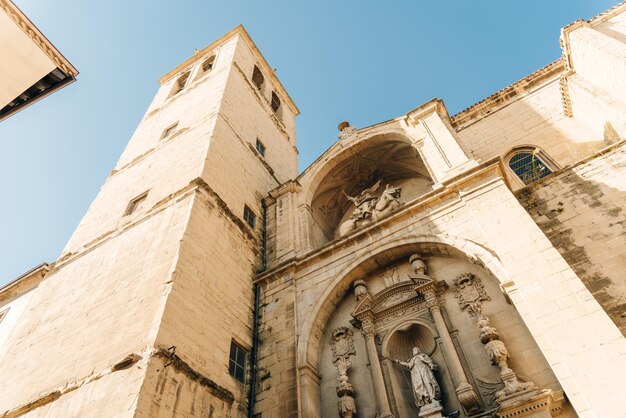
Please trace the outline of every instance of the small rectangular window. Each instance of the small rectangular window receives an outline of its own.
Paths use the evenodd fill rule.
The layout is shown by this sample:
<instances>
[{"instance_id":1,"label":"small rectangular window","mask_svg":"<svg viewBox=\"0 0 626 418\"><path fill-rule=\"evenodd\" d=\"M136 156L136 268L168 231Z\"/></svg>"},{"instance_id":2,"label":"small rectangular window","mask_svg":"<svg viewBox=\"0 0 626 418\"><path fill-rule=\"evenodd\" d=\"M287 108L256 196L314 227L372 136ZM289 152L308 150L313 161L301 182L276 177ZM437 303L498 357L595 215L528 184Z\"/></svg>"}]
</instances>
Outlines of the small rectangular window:
<instances>
[{"instance_id":1,"label":"small rectangular window","mask_svg":"<svg viewBox=\"0 0 626 418\"><path fill-rule=\"evenodd\" d=\"M256 149L261 156L265 156L265 152L266 148L264 144L257 138L256 141Z\"/></svg>"},{"instance_id":2,"label":"small rectangular window","mask_svg":"<svg viewBox=\"0 0 626 418\"><path fill-rule=\"evenodd\" d=\"M233 341L231 341L230 353L229 360L229 374L242 383L245 383L246 379L246 372L247 360L248 352L243 348L239 345Z\"/></svg>"},{"instance_id":3,"label":"small rectangular window","mask_svg":"<svg viewBox=\"0 0 626 418\"><path fill-rule=\"evenodd\" d=\"M124 214L124 216L127 216L137 211L142 205L146 199L148 194L148 192L147 191L142 194L136 197L130 201Z\"/></svg>"},{"instance_id":4,"label":"small rectangular window","mask_svg":"<svg viewBox=\"0 0 626 418\"><path fill-rule=\"evenodd\" d=\"M178 124L178 122L175 123L164 130L162 135L160 139L164 139L171 136L174 132L175 134Z\"/></svg>"},{"instance_id":5,"label":"small rectangular window","mask_svg":"<svg viewBox=\"0 0 626 418\"><path fill-rule=\"evenodd\" d=\"M244 213L243 211L244 220L248 223L250 227L255 228L256 218L256 216L248 206L246 206L248 205L244 206Z\"/></svg>"}]
</instances>

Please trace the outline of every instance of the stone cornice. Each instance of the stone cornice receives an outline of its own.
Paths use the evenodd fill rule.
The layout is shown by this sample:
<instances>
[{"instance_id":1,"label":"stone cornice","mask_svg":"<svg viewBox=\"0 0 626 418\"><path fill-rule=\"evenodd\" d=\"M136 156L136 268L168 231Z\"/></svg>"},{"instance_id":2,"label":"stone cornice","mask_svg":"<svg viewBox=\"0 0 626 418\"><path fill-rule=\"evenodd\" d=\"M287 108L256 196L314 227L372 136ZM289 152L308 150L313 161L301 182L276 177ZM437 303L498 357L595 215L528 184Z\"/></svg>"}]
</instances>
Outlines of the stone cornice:
<instances>
[{"instance_id":1,"label":"stone cornice","mask_svg":"<svg viewBox=\"0 0 626 418\"><path fill-rule=\"evenodd\" d=\"M9 0L0 0L0 6L7 14L23 31L26 35L30 37L33 41L51 60L58 68L68 75L74 77L78 76L78 71L56 48L13 2Z\"/></svg>"},{"instance_id":2,"label":"stone cornice","mask_svg":"<svg viewBox=\"0 0 626 418\"><path fill-rule=\"evenodd\" d=\"M290 96L282 84L276 76L274 71L269 65L244 27L241 24L236 27L218 39L183 62L160 78L158 83L163 84L182 70L194 64L197 60L202 59L212 50L218 47L238 35L244 39L263 68L263 73L271 79L272 83L286 101L294 115L297 116L300 112Z\"/></svg>"},{"instance_id":3,"label":"stone cornice","mask_svg":"<svg viewBox=\"0 0 626 418\"><path fill-rule=\"evenodd\" d=\"M522 79L502 89L451 117L450 119L453 127L458 131L466 127L473 122L494 112L512 101L512 99L518 98L525 94L558 78L565 71L565 64L563 59L559 59L544 67Z\"/></svg>"},{"instance_id":4,"label":"stone cornice","mask_svg":"<svg viewBox=\"0 0 626 418\"><path fill-rule=\"evenodd\" d=\"M360 240L369 237L393 223L414 215L417 212L433 206L453 196L465 195L482 188L486 187L491 183L479 182L486 177L494 177L503 181L506 187L510 189L505 177L502 163L499 158L493 158L459 175L445 181L441 187L411 201L402 206L399 210L387 217L369 226L335 240L328 242L323 246L300 256L285 261L256 276L254 281L258 283L282 277L285 271L307 265L316 259L325 257L342 248L355 246ZM480 183L465 194L462 189L476 183ZM446 205L442 210L447 210L450 205ZM432 216L433 212L428 214Z\"/></svg>"},{"instance_id":5,"label":"stone cornice","mask_svg":"<svg viewBox=\"0 0 626 418\"><path fill-rule=\"evenodd\" d=\"M0 288L0 304L19 296L27 292L37 286L43 279L50 269L49 263L43 263L23 274L11 282Z\"/></svg>"}]
</instances>

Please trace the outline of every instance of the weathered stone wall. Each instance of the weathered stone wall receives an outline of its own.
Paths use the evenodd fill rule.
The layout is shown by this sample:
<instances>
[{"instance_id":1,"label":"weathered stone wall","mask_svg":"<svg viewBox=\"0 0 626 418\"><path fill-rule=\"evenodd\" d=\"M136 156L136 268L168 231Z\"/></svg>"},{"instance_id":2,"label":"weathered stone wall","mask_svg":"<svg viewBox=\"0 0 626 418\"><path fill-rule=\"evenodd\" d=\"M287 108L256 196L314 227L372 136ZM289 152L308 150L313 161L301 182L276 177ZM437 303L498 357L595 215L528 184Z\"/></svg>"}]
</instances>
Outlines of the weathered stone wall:
<instances>
[{"instance_id":1,"label":"weathered stone wall","mask_svg":"<svg viewBox=\"0 0 626 418\"><path fill-rule=\"evenodd\" d=\"M109 415L132 416L145 368L134 367L126 371L112 371L112 367L130 354L136 354L145 359L156 335L160 315L167 293L168 283L178 252L178 246L184 230L190 199L183 199L179 201L171 201L121 231L106 238L87 251L53 268L47 277L33 292L26 309L7 340L3 366L0 370L0 411L12 410L19 406L30 404L57 391L61 395L58 402L64 406L49 406L44 410L60 412L56 416L89 416L79 412L100 404ZM112 386L125 388L118 392L109 390Z\"/></svg>"},{"instance_id":2,"label":"weathered stone wall","mask_svg":"<svg viewBox=\"0 0 626 418\"><path fill-rule=\"evenodd\" d=\"M428 252L430 243L447 242L450 248L463 251L480 260L499 280L548 363L578 414L610 413L606 406L615 403L620 396L612 384L626 368L626 361L620 352L624 347L624 338L580 280L494 171L477 168L473 180L456 179L456 183L446 185L436 193L416 199L385 220L330 243L262 276L260 280L283 280L285 274L292 275L294 289L284 288L285 298L280 294L272 296L278 312L286 312L291 299L287 295L296 291L297 353L298 388L300 395L300 412L309 417L320 417L320 352L329 318L354 281L372 271L377 257L400 251ZM272 389L278 393L291 391L292 383L272 380ZM276 371L265 365L273 377ZM502 333L506 334L506 326L500 324ZM287 339L287 332L277 339ZM522 368L518 372L523 375L526 371ZM310 185L302 184L303 191Z\"/></svg>"},{"instance_id":3,"label":"weathered stone wall","mask_svg":"<svg viewBox=\"0 0 626 418\"><path fill-rule=\"evenodd\" d=\"M623 279L626 268L626 214L624 210L626 199L626 144L622 143L591 159L525 188L517 194L519 201L558 250L624 334L626 334L626 283Z\"/></svg>"}]
</instances>

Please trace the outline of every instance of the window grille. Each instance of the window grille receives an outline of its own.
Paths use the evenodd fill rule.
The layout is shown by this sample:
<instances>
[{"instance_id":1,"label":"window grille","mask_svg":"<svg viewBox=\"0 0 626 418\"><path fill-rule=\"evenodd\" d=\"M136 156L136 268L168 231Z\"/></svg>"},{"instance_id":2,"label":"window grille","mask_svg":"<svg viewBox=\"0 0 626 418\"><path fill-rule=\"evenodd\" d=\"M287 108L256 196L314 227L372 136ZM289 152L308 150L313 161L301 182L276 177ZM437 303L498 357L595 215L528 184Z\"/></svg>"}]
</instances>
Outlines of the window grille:
<instances>
[{"instance_id":1,"label":"window grille","mask_svg":"<svg viewBox=\"0 0 626 418\"><path fill-rule=\"evenodd\" d=\"M248 224L250 227L255 228L256 218L255 214L252 211L248 206L244 206L244 214L243 212L244 219Z\"/></svg>"},{"instance_id":2,"label":"window grille","mask_svg":"<svg viewBox=\"0 0 626 418\"><path fill-rule=\"evenodd\" d=\"M231 341L230 353L229 360L229 374L242 383L245 383L246 379L246 369L248 352L239 345L233 341Z\"/></svg>"},{"instance_id":3,"label":"window grille","mask_svg":"<svg viewBox=\"0 0 626 418\"><path fill-rule=\"evenodd\" d=\"M535 152L519 152L511 157L508 164L509 166L526 186L545 177L552 173L552 172L544 162L537 156Z\"/></svg>"}]
</instances>

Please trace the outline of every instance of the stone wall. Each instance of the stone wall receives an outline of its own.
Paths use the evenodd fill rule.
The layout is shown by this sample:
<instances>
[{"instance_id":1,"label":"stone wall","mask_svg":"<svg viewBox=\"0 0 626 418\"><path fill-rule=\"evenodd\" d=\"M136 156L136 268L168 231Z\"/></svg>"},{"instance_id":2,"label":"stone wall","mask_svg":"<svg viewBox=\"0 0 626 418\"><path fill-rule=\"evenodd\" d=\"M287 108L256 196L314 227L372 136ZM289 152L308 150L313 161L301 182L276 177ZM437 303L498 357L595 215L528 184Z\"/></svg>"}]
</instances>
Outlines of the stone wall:
<instances>
[{"instance_id":1,"label":"stone wall","mask_svg":"<svg viewBox=\"0 0 626 418\"><path fill-rule=\"evenodd\" d=\"M518 199L545 234L583 281L585 285L603 307L625 335L626 333L626 283L623 279L626 268L626 214L623 209L626 198L626 144L622 142L593 157L517 192Z\"/></svg>"}]
</instances>

